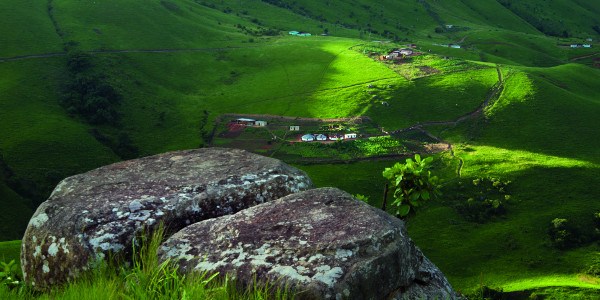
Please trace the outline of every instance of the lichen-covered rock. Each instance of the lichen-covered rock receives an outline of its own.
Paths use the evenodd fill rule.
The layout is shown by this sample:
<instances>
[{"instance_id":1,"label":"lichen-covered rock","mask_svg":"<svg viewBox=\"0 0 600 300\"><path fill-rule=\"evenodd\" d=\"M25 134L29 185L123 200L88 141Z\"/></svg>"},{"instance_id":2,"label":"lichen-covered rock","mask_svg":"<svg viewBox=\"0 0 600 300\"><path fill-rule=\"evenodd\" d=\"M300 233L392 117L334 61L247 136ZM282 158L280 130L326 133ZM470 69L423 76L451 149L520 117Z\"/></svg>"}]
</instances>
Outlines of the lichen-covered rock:
<instances>
[{"instance_id":1,"label":"lichen-covered rock","mask_svg":"<svg viewBox=\"0 0 600 300\"><path fill-rule=\"evenodd\" d=\"M110 253L126 253L132 249L132 239L143 230L150 230L162 221L174 232L190 224L206 219L233 213L248 207L311 188L312 183L305 173L277 160L233 149L206 148L202 149L174 152L114 164L65 179L56 188L48 200L39 207L30 221L22 242L21 264L25 280L39 289L44 289L55 283L61 283L87 269L92 262Z\"/></svg>"},{"instance_id":2,"label":"lichen-covered rock","mask_svg":"<svg viewBox=\"0 0 600 300\"><path fill-rule=\"evenodd\" d=\"M427 295L439 296L443 299L455 298L454 292L439 270L424 257L408 236L402 221L355 199L350 195L335 188L323 188L290 195L280 199L244 210L236 214L203 221L186 227L169 238L159 249L159 256L162 261L170 260L177 263L181 272L216 272L233 275L242 285L252 284L254 280L292 288L297 294L297 299L385 299L393 297L410 299L414 295L421 295L420 299L435 299Z\"/></svg>"}]
</instances>

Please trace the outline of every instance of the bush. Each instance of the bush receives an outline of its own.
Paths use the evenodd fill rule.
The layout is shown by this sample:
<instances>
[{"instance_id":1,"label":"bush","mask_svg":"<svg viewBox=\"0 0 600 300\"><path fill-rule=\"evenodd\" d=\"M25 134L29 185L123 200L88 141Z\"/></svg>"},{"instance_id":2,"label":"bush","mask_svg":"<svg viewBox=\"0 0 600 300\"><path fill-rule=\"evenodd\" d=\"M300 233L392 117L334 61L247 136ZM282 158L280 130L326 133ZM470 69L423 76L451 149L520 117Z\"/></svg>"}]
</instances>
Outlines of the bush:
<instances>
[{"instance_id":1,"label":"bush","mask_svg":"<svg viewBox=\"0 0 600 300\"><path fill-rule=\"evenodd\" d=\"M88 54L78 50L71 50L67 55L67 68L69 72L69 78L63 89L63 96L60 103L66 109L68 113L80 116L88 122L92 124L113 124L117 122L118 118L118 114L116 108L122 97L115 88L109 84L105 76L94 69L92 57Z\"/></svg>"},{"instance_id":2,"label":"bush","mask_svg":"<svg viewBox=\"0 0 600 300\"><path fill-rule=\"evenodd\" d=\"M600 212L593 214L593 220L594 226L593 231L594 229L593 236L594 240L596 240L600 241Z\"/></svg>"},{"instance_id":3,"label":"bush","mask_svg":"<svg viewBox=\"0 0 600 300\"><path fill-rule=\"evenodd\" d=\"M508 192L508 188L510 181L503 181L497 178L490 177L486 178L479 178L472 180L472 182L466 186L459 182L458 192L455 197L459 202L456 206L457 211L466 219L473 222L484 223L496 217L505 215L507 211L505 203L512 198ZM467 200L463 201L465 197Z\"/></svg>"},{"instance_id":4,"label":"bush","mask_svg":"<svg viewBox=\"0 0 600 300\"><path fill-rule=\"evenodd\" d=\"M548 233L552 246L558 249L566 249L573 248L580 245L579 235L576 229L571 225L567 219L561 218L556 218L552 220L548 229Z\"/></svg>"},{"instance_id":5,"label":"bush","mask_svg":"<svg viewBox=\"0 0 600 300\"><path fill-rule=\"evenodd\" d=\"M415 154L414 159L408 158L405 164L397 163L393 166L384 170L382 175L390 181L390 185L394 190L393 195L394 199L390 206L394 206L396 215L400 217L407 217L410 213L414 213L415 209L431 199L435 198L440 194L439 190L440 186L438 177L432 175L429 169L433 161L433 157L422 159L419 154Z\"/></svg>"},{"instance_id":6,"label":"bush","mask_svg":"<svg viewBox=\"0 0 600 300\"><path fill-rule=\"evenodd\" d=\"M23 284L20 271L17 266L14 260L12 260L8 263L0 262L0 286L6 287L10 290L17 288L22 288Z\"/></svg>"}]
</instances>

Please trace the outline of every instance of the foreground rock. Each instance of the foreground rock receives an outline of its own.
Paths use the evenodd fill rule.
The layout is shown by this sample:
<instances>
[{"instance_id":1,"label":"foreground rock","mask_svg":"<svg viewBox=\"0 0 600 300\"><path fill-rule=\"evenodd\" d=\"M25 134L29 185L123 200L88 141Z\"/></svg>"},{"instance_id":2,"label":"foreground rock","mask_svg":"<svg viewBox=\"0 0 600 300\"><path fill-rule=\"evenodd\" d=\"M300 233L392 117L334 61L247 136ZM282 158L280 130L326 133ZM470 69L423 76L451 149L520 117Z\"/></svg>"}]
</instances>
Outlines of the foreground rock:
<instances>
[{"instance_id":1,"label":"foreground rock","mask_svg":"<svg viewBox=\"0 0 600 300\"><path fill-rule=\"evenodd\" d=\"M203 149L175 152L117 163L65 179L56 188L48 200L39 207L30 221L22 242L21 264L25 280L39 289L44 289L55 283L61 283L89 267L90 263L110 253L125 254L132 249L132 239L145 228L151 229L162 221L174 232L188 225L205 219L234 213L242 209L312 187L312 183L305 173L276 160L256 155L241 150L208 148Z\"/></svg>"},{"instance_id":2,"label":"foreground rock","mask_svg":"<svg viewBox=\"0 0 600 300\"><path fill-rule=\"evenodd\" d=\"M324 188L295 194L230 215L193 224L176 233L161 246L159 256L162 261L169 259L177 263L182 272L208 271L234 275L243 285L252 284L255 275L257 281L268 281L273 284L292 287L300 299L451 299L456 296L444 276L415 246L408 236L402 221L355 199L349 194L333 188Z\"/></svg>"}]
</instances>

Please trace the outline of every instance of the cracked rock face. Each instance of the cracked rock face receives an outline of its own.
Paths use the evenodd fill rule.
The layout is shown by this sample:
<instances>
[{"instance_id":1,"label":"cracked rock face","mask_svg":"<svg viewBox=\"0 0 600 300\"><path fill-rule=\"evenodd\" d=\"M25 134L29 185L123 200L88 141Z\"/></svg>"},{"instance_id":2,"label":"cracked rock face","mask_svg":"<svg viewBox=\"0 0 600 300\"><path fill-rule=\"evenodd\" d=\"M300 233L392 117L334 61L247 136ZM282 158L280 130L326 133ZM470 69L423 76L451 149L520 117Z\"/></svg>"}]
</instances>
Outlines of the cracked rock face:
<instances>
[{"instance_id":1,"label":"cracked rock face","mask_svg":"<svg viewBox=\"0 0 600 300\"><path fill-rule=\"evenodd\" d=\"M206 148L202 149L174 152L117 163L65 179L55 189L49 199L38 208L30 221L22 242L21 264L25 280L39 289L46 289L54 284L62 283L88 268L96 259L105 257L108 253L122 254L127 258L135 236L145 230L150 230L163 221L172 232L199 221L234 213L246 208L297 192L312 188L312 183L305 173L276 160L234 149Z\"/></svg>"},{"instance_id":2,"label":"cracked rock face","mask_svg":"<svg viewBox=\"0 0 600 300\"><path fill-rule=\"evenodd\" d=\"M183 229L167 240L159 249L159 258L164 261L168 259L178 264L181 272L217 272L234 276L243 285L253 284L254 278L261 282L268 281L272 284L291 287L300 299L453 299L456 295L443 275L415 246L408 236L402 221L355 199L350 195L335 188L322 188L295 194L247 209L235 214L198 222Z\"/></svg>"}]
</instances>

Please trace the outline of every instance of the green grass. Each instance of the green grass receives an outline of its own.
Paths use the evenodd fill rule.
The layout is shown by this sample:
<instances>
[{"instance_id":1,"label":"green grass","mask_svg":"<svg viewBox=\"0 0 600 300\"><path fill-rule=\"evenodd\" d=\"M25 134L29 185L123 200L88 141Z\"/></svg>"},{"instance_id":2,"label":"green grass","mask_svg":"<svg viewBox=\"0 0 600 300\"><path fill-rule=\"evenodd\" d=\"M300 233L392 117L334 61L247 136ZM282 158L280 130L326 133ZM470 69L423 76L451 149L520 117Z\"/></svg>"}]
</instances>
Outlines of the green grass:
<instances>
[{"instance_id":1,"label":"green grass","mask_svg":"<svg viewBox=\"0 0 600 300\"><path fill-rule=\"evenodd\" d=\"M100 1L96 2L88 2L60 0L54 0L55 18L65 32L65 39L79 42L83 49L89 50L96 49L171 49L234 46L247 38L233 26L239 23L248 26L252 26L250 22L207 8L192 1L161 1L173 4L173 8L169 9L170 5L162 5L160 0L142 4L138 1L132 0L113 2ZM130 18L134 15L137 16L134 21Z\"/></svg>"},{"instance_id":2,"label":"green grass","mask_svg":"<svg viewBox=\"0 0 600 300\"><path fill-rule=\"evenodd\" d=\"M91 168L116 161L117 157L108 149L95 140L88 132L90 126L85 125L77 120L70 118L58 104L58 91L59 79L62 75L64 62L61 57L19 62L0 63L0 92L2 96L0 103L0 147L5 160L17 175L44 182L49 171L57 171L63 176L85 171ZM44 159L31 161L30 157L39 157Z\"/></svg>"},{"instance_id":3,"label":"green grass","mask_svg":"<svg viewBox=\"0 0 600 300\"><path fill-rule=\"evenodd\" d=\"M545 70L533 69L532 75L518 74L506 82L507 87L503 95L493 108L489 122L478 138L480 143L501 148L517 149L557 156L577 158L597 163L600 156L599 140L593 137L598 135L599 129L597 121L597 117L600 111L596 96L600 91L597 84L592 84L593 79L600 73L596 70L581 66L571 65L567 65Z\"/></svg>"},{"instance_id":4,"label":"green grass","mask_svg":"<svg viewBox=\"0 0 600 300\"><path fill-rule=\"evenodd\" d=\"M420 122L435 121L452 121L459 117L476 109L482 104L491 88L498 81L496 69L489 68L481 70L470 70L462 72L430 76L415 80L409 83L404 82L399 86L381 92L381 99L389 103L389 107L384 106L377 102L370 104L365 114L371 117L388 130L400 129Z\"/></svg>"},{"instance_id":5,"label":"green grass","mask_svg":"<svg viewBox=\"0 0 600 300\"><path fill-rule=\"evenodd\" d=\"M15 240L13 241L6 241L0 242L0 262L9 262L14 259L17 263L20 261L21 240Z\"/></svg>"},{"instance_id":6,"label":"green grass","mask_svg":"<svg viewBox=\"0 0 600 300\"><path fill-rule=\"evenodd\" d=\"M598 19L597 17L600 12L600 5L596 1L574 0L576 1L560 0L548 2L542 2L530 0L524 1L510 1L511 5L509 9L519 15L523 16L526 20L532 24L541 24L545 29L545 31L550 31L561 34L566 30L570 36L582 38L586 38L590 36L598 36L600 34L592 30L592 26L598 24Z\"/></svg>"},{"instance_id":7,"label":"green grass","mask_svg":"<svg viewBox=\"0 0 600 300\"><path fill-rule=\"evenodd\" d=\"M447 24L452 24L456 26L469 27L478 27L483 25L489 27L495 27L518 32L535 33L538 31L529 24L503 7L497 1L457 0L451 0L437 3L433 5L440 15L443 15ZM461 32L466 35L470 35L471 31Z\"/></svg>"},{"instance_id":8,"label":"green grass","mask_svg":"<svg viewBox=\"0 0 600 300\"><path fill-rule=\"evenodd\" d=\"M20 196L7 186L4 182L0 182L0 194L3 198L0 198L0 205L3 207L11 208L4 211L0 220L0 236L2 236L4 240L18 239L22 238L23 234L29 219L33 213L31 201Z\"/></svg>"},{"instance_id":9,"label":"green grass","mask_svg":"<svg viewBox=\"0 0 600 300\"><path fill-rule=\"evenodd\" d=\"M56 33L48 15L46 1L31 1L5 0L0 3L0 58L12 57L22 55L38 54L52 52L62 52L62 47L61 40Z\"/></svg>"}]
</instances>

